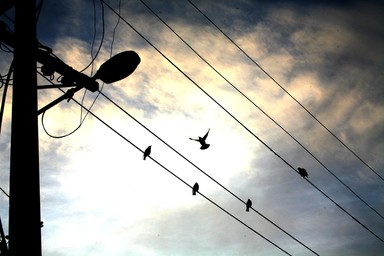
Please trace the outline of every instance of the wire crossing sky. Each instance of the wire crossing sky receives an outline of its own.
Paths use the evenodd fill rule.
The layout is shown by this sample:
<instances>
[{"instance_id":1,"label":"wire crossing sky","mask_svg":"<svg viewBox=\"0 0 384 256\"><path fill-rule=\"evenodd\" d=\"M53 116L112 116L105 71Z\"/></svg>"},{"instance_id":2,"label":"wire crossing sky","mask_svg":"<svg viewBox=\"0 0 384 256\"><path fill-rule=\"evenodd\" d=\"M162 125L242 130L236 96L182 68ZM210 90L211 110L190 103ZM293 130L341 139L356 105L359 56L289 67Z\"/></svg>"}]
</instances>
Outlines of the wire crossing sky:
<instances>
[{"instance_id":1,"label":"wire crossing sky","mask_svg":"<svg viewBox=\"0 0 384 256\"><path fill-rule=\"evenodd\" d=\"M315 156L301 143L285 129L277 122L271 117L261 108L248 97L216 69L197 52L181 37L159 16L147 5L144 1L140 0L156 17L160 19L162 23L163 23L181 40L197 55L211 68L230 85L243 96L249 101L264 114L270 119L280 128L296 142L307 152L321 165L329 172L340 182L345 186L357 197L366 205L372 210L379 216L384 220L384 217L375 209L364 200L356 193L346 184L341 180L328 168ZM228 39L234 43L240 50L250 58L236 43L225 34ZM189 1L192 5L196 8L204 15L204 13L199 9L191 2ZM218 29L223 33L224 33L219 27ZM266 75L270 76L267 72ZM210 21L212 20L207 17ZM218 26L213 23L216 27ZM275 81L272 77L270 78ZM259 67L257 63L255 64ZM308 111L307 109L304 110Z\"/></svg>"},{"instance_id":2,"label":"wire crossing sky","mask_svg":"<svg viewBox=\"0 0 384 256\"><path fill-rule=\"evenodd\" d=\"M159 137L128 113L120 106L117 104L100 90L98 95L101 94L110 101L117 107L134 120L153 135L165 144L185 160L207 176L213 181L224 189L244 204L246 204L245 202L221 184L211 177L205 172L198 167ZM291 255L286 251L243 222L214 202L210 199L203 195L202 196L239 222L244 225L263 238L282 251L289 255ZM137 149L143 153L143 151L130 141L98 117L89 110L91 109L87 109L78 102L74 101L87 111L87 115L89 113L96 118L110 129L129 143ZM309 250L316 255L318 255L317 253L301 242L286 231L273 222L256 210L251 207L250 208L254 211L286 234ZM153 159L158 165L170 173L191 188L193 187L183 180L154 159ZM57 138L62 138L50 135L45 128L42 122L42 126L47 134L52 137ZM41 120L43 123L44 112ZM45 78L42 73L39 72L40 75ZM84 121L82 119L81 123ZM47 81L51 82L50 80Z\"/></svg>"},{"instance_id":3,"label":"wire crossing sky","mask_svg":"<svg viewBox=\"0 0 384 256\"><path fill-rule=\"evenodd\" d=\"M210 22L229 40L246 56L259 68L277 85L298 104L314 119L325 129L336 139L354 155L381 179L384 181L384 178L379 174L370 166L358 155L339 138L330 130L315 116L301 103L292 95L278 82L264 69L256 62L240 47L221 29L206 15L205 16L204 12L199 9L192 1L188 0L189 3L194 7Z\"/></svg>"},{"instance_id":4,"label":"wire crossing sky","mask_svg":"<svg viewBox=\"0 0 384 256\"><path fill-rule=\"evenodd\" d=\"M130 24L124 18L120 17L123 21L142 37L149 44L156 50L169 62L189 80L194 84L205 94L219 106L223 110L241 125L245 129L251 134L268 149L273 153L295 172L298 173L297 169L294 167L282 157L268 145L255 134L237 118L231 113L222 105L214 98L209 94L183 71L173 62L166 56L154 45L146 38ZM354 220L373 235L378 239L384 243L384 240L355 217L347 211L340 205L320 189L313 183L309 179L304 179L308 182L322 194L331 201L338 207L347 214ZM108 4L106 4L111 10L117 14L115 10L111 8Z\"/></svg>"},{"instance_id":5,"label":"wire crossing sky","mask_svg":"<svg viewBox=\"0 0 384 256\"><path fill-rule=\"evenodd\" d=\"M212 177L207 174L207 173L197 166L192 162L163 140L146 127L143 125L136 119L128 113L117 104L115 103L107 96L104 93L100 92L101 94L109 100L120 109L137 122L144 128L174 151L176 153L201 172L217 184L236 198L240 201L245 205L247 203L236 195L221 184ZM251 207L249 208L251 209L268 221L293 239L305 247L316 255L318 255L318 254L290 234L286 231L284 230L272 221L270 220L259 212Z\"/></svg>"},{"instance_id":6,"label":"wire crossing sky","mask_svg":"<svg viewBox=\"0 0 384 256\"><path fill-rule=\"evenodd\" d=\"M140 57L141 61L135 72L123 80L110 84L101 84L98 92L78 91L69 102L64 101L40 115L39 127L41 200L43 255L60 255L70 250L72 255L295 255L381 255L384 248L383 194L382 178L384 141L383 76L383 5L376 1L344 1L335 3L319 1L157 1L153 0L61 1L44 0L38 3L37 25L38 39L41 45L75 69L91 77L101 64L119 52L133 49ZM8 199L10 132L12 96L11 63L14 55L7 45L1 45L0 71L3 114L0 141L0 187L3 192L0 198L0 213L4 230L8 233ZM60 96L64 92L42 85L38 91L39 110ZM56 73L49 77L39 77L38 84L61 84L61 77ZM0 17L9 31L13 31L13 9ZM209 149L201 150L198 143L190 140L204 135L208 131ZM308 172L307 183L297 172L297 167L304 167ZM152 151L148 160L143 160L143 152L151 144ZM197 181L200 186L199 194L193 196L191 187ZM253 200L251 211L245 212L247 198ZM167 171L180 181L171 178L162 171Z\"/></svg>"},{"instance_id":7,"label":"wire crossing sky","mask_svg":"<svg viewBox=\"0 0 384 256\"><path fill-rule=\"evenodd\" d=\"M248 225L226 210L209 198L200 192L198 190L197 193L213 204L221 210L246 227L256 234L258 235L283 252L288 255L292 255L285 250L269 239L264 236ZM128 139L124 137L110 126L98 117L87 109L86 109L90 114L96 118L110 129L113 131L141 152L143 153L145 152L129 140ZM148 157L165 170L181 181L192 189L193 186L192 186L182 179L176 175L162 164L155 159L153 158L149 155ZM79 102L75 102L78 104L83 107Z\"/></svg>"}]
</instances>

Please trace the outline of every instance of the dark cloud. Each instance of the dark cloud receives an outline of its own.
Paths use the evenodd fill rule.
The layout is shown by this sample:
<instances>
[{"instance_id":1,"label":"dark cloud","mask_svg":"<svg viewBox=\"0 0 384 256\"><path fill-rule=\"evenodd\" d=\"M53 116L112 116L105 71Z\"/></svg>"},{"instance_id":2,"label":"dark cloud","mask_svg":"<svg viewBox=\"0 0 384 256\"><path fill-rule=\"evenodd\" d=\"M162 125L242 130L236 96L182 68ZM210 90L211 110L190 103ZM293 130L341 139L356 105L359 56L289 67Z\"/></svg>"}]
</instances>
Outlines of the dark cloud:
<instances>
[{"instance_id":1,"label":"dark cloud","mask_svg":"<svg viewBox=\"0 0 384 256\"><path fill-rule=\"evenodd\" d=\"M252 136L198 90L192 92L193 84L121 20L115 35L114 51L128 48L137 50L143 59L135 73L124 81L103 87L107 95L134 116L144 118L151 128L165 136L167 142L175 143L197 163L209 168L208 173L245 201L249 197L255 209L321 255L380 255L383 244L291 168L305 167L312 183L380 237L384 237L382 220L330 174L325 168L270 120L244 102L201 62L139 1L122 1L122 16L128 20L150 41L221 102L253 132L261 138L265 145ZM70 248L82 255L91 251L104 256L106 250L117 249L117 255L136 254L181 255L278 255L281 251L198 195L194 198L184 197L173 180L162 180L163 174L152 161L142 162L141 154L120 145L121 138L114 140L89 116L84 125L74 135L63 140L54 140L45 134L41 135L41 179L44 217L47 221L44 246L46 254L54 255ZM380 173L383 165L382 118L383 44L382 5L359 1L242 1L235 2L193 1L220 27L276 78L328 127ZM274 84L235 47L187 1L146 1L172 28L176 28L194 46L236 82L243 83L244 92L257 96L258 103L290 132L328 168L380 213L384 211L382 181L299 106ZM88 1L64 3L49 1L43 7L39 22L39 38L74 63L84 54L88 60L94 31L93 2L97 16L95 50L101 37L102 13L99 2ZM252 227L294 255L308 255L308 251L253 211L245 212L245 205L192 168L179 163L154 143L153 155L190 182L198 180L203 193ZM121 132L144 148L155 139L139 129L134 129L123 112L101 96L92 109L117 126ZM69 131L78 123L79 111L75 113L72 100L69 104L56 108L46 115L47 128L55 134ZM200 153L189 148L188 137L205 130L211 128L209 152ZM106 31L100 61L105 60L112 41L112 31L118 19L107 7L105 12ZM9 143L0 145L2 161L7 162ZM76 120L64 126L64 116L71 112ZM87 94L84 103L89 107L96 96ZM5 184L8 177L5 163L1 177ZM6 215L7 203L3 197L2 217ZM40 99L48 99L49 93L45 92ZM117 10L118 0L110 4ZM2 131L2 139L11 135ZM168 198L161 193L169 189Z\"/></svg>"}]
</instances>

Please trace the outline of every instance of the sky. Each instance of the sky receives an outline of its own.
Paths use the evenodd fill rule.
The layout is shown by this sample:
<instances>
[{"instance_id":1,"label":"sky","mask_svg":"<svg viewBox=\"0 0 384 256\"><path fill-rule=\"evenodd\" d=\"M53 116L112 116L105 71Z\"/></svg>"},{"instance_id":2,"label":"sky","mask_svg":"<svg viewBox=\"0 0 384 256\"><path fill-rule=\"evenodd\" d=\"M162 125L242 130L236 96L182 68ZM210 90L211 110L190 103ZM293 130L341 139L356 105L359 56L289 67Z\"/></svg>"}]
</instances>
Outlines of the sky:
<instances>
[{"instance_id":1,"label":"sky","mask_svg":"<svg viewBox=\"0 0 384 256\"><path fill-rule=\"evenodd\" d=\"M91 77L106 60L123 51L135 51L140 57L140 63L131 75L117 82L106 84L99 80L99 92L80 90L70 102L63 101L38 116L39 130L39 152L42 230L42 250L44 256L208 255L276 255L377 256L384 252L384 105L382 100L384 95L384 5L378 1L213 1L192 0L172 1L141 0L119 1L61 1L45 0L38 16L37 29L38 40L71 67ZM9 186L12 90L11 85L7 92L0 137L0 187L8 194ZM63 94L59 89L39 89L38 104L40 109ZM9 195L0 192L0 215L4 230L8 233ZM7 74L13 55L1 47L0 70L3 79ZM45 78L38 74L38 85L59 84L60 75L56 73L51 77ZM209 149L201 150L198 142L190 139L204 136L208 132ZM13 30L12 9L0 18ZM299 166L307 169L308 179L301 177L296 171ZM151 156L143 161L143 152L151 144ZM192 186L197 181L200 192L192 196ZM253 202L250 212L245 212L247 198ZM5 87L3 81L0 90L2 98Z\"/></svg>"}]
</instances>

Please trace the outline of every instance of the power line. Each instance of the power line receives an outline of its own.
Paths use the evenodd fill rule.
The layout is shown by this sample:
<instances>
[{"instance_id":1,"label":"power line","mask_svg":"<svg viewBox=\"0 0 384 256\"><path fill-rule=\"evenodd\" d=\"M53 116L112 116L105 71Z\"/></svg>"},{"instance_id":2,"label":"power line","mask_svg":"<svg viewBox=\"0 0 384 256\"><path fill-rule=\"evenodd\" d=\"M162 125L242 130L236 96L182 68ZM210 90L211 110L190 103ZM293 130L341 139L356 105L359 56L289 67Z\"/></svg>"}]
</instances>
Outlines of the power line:
<instances>
[{"instance_id":1,"label":"power line","mask_svg":"<svg viewBox=\"0 0 384 256\"><path fill-rule=\"evenodd\" d=\"M6 98L8 87L10 83L12 73L13 73L14 66L14 62L12 59L12 62L11 62L7 76L4 87L2 100L0 108L0 133L1 135L2 124L3 116L6 102Z\"/></svg>"},{"instance_id":2,"label":"power line","mask_svg":"<svg viewBox=\"0 0 384 256\"><path fill-rule=\"evenodd\" d=\"M110 57L112 56L113 48L113 46L115 38L115 33L118 26L120 22L120 18L121 6L121 0L119 0L118 12L119 16L118 14L118 19L113 30L112 36L112 40L110 50ZM104 17L103 18L104 20Z\"/></svg>"},{"instance_id":3,"label":"power line","mask_svg":"<svg viewBox=\"0 0 384 256\"><path fill-rule=\"evenodd\" d=\"M100 43L97 49L95 56L93 56L93 51L94 45L96 38L96 6L94 1L93 0L94 21L93 19L94 28L94 32L91 47L91 60L89 64L80 71L81 72L85 71L90 65L91 67L91 75L93 72L93 65L95 60L100 52L102 46L104 41L105 30L104 15L104 7L101 1L100 0L101 5L102 17L102 33Z\"/></svg>"},{"instance_id":4,"label":"power line","mask_svg":"<svg viewBox=\"0 0 384 256\"><path fill-rule=\"evenodd\" d=\"M199 194L211 203L227 214L234 219L249 229L253 232L261 237L268 242L288 255L292 255L286 251L279 246L275 243L245 223L218 204L200 192L198 191ZM75 102L83 108L94 117L126 141L141 152L143 153L145 152L113 128L100 118L92 112L86 108L73 98L74 103ZM192 189L192 186L190 185L178 176L163 165L152 157L148 156L151 159L157 164L176 178Z\"/></svg>"},{"instance_id":5,"label":"power line","mask_svg":"<svg viewBox=\"0 0 384 256\"><path fill-rule=\"evenodd\" d=\"M97 18L96 11L96 7L95 0L93 0L93 37L91 45L91 60L89 64L79 72L82 72L86 70L90 65L91 67L91 75L93 75L94 62L99 54L101 50L102 46L104 42L105 30L105 19L104 10L104 6L101 1L100 3L101 7L102 25L102 31L101 36L100 43L96 51L95 56L93 56L94 44L95 44L97 31L96 27L97 21L96 16ZM82 107L81 109L80 118L80 122L78 128L82 125L86 118L88 113L82 119ZM91 107L94 105L99 95L97 95L94 100ZM83 95L83 99L84 101L85 97L87 91L85 91ZM104 84L103 82L102 87L103 89ZM111 46L111 52L112 50L112 44Z\"/></svg>"},{"instance_id":6,"label":"power line","mask_svg":"<svg viewBox=\"0 0 384 256\"><path fill-rule=\"evenodd\" d=\"M0 190L9 198L9 194L1 187L0 186Z\"/></svg>"},{"instance_id":7,"label":"power line","mask_svg":"<svg viewBox=\"0 0 384 256\"><path fill-rule=\"evenodd\" d=\"M164 144L176 153L193 166L225 190L237 199L244 204L246 204L246 202L232 192L220 183L215 179L201 169L178 151L171 146L157 135L139 121L109 97L104 93L100 90L98 94L103 96L109 101L137 123L154 136ZM254 211L266 220L273 225L300 244L312 252L316 255L320 255L314 251L296 238L269 219L265 216L255 209L251 207L252 210ZM86 109L82 104L78 104L83 108L87 110L87 114L91 112L90 109L92 108ZM45 78L48 81L52 82L42 74L39 71L39 74ZM50 135L50 136L55 138L59 138L60 137L55 137ZM46 130L44 127L43 125L44 130ZM121 136L123 135L118 134Z\"/></svg>"},{"instance_id":8,"label":"power line","mask_svg":"<svg viewBox=\"0 0 384 256\"><path fill-rule=\"evenodd\" d=\"M80 121L77 127L76 127L71 131L65 134L61 135L53 135L49 133L45 126L44 121L46 111L45 113L45 111L42 113L41 122L42 127L44 131L49 137L57 139L59 138L63 138L73 134L75 132L81 127L85 120L88 114L88 111L85 115L83 119L82 114L83 109L81 107L80 120ZM39 71L36 72L39 74L52 84L54 83ZM99 94L97 94L92 103L90 107L90 109L93 107L96 102L96 101L99 96ZM86 92L83 94L82 101L83 102L84 101ZM100 88L100 92L103 88L104 84L103 84L101 90ZM56 56L52 54L52 55L56 57Z\"/></svg>"},{"instance_id":9,"label":"power line","mask_svg":"<svg viewBox=\"0 0 384 256\"><path fill-rule=\"evenodd\" d=\"M122 111L141 126L149 132L158 139L169 148L172 150L197 169L205 175L210 179L229 193L237 199L244 204L246 204L246 202L232 192L207 173L197 166L187 158L178 151L171 146L162 139L139 121L125 110L106 95L101 92L99 93L103 96ZM265 216L258 211L251 207L252 210L254 211L270 223L299 243L306 248L315 254L318 255L317 253L297 239L290 234Z\"/></svg>"},{"instance_id":10,"label":"power line","mask_svg":"<svg viewBox=\"0 0 384 256\"><path fill-rule=\"evenodd\" d=\"M356 157L367 167L373 172L382 180L384 181L384 178L378 173L370 166L359 156L349 147L340 139L329 129L313 114L301 103L291 94L275 79L264 69L237 44L221 29L202 11L191 1L187 0L193 7L197 10L213 25L232 43L252 62L265 74L277 85L289 96L301 107L317 122L336 139L347 149Z\"/></svg>"},{"instance_id":11,"label":"power line","mask_svg":"<svg viewBox=\"0 0 384 256\"><path fill-rule=\"evenodd\" d=\"M210 95L191 78L184 72L173 62L144 36L136 29L125 19L121 17L122 20L144 40L152 47L172 65L189 80L205 94L213 101L223 110L242 126L245 129L250 133L266 147L279 158L288 166L297 173L299 172L290 164L263 141L248 128L232 114L217 101ZM384 243L384 240L377 235L366 226L353 216L336 202L310 181L308 179L304 179L309 183L327 198L348 215L373 235L377 238ZM101 0L109 9L117 15L118 14L109 4L102 0Z\"/></svg>"},{"instance_id":12,"label":"power line","mask_svg":"<svg viewBox=\"0 0 384 256\"><path fill-rule=\"evenodd\" d=\"M343 185L351 192L361 201L372 210L380 217L384 220L384 217L375 209L371 206L356 193L345 183L341 180L328 168L312 153L301 143L268 114L251 99L246 95L231 82L215 68L200 54L191 46L173 29L157 14L142 0L139 1L145 6L146 6L149 11L154 15L168 28L191 50L203 61L214 71L230 85L239 93L244 97L280 128L297 143L309 154L323 167Z\"/></svg>"},{"instance_id":13,"label":"power line","mask_svg":"<svg viewBox=\"0 0 384 256\"><path fill-rule=\"evenodd\" d=\"M183 155L178 151L171 146L154 133L130 114L119 105L101 91L100 90L98 95L103 96L109 101L137 123L163 143L171 149L185 160L204 174L208 177L213 181L224 189L241 202L247 204L232 192L209 175ZM256 210L250 206L250 208L266 220L282 231L296 241L312 252L316 255L319 255L307 246L294 237L286 231L284 230L272 221ZM97 117L95 117L124 139L126 138L111 127ZM88 109L83 106L82 103L78 103L75 99L74 101L87 111L87 114L90 113L95 116L90 110L91 108ZM39 72L42 77L48 81L52 83L53 82ZM138 149L143 152L143 151L134 145ZM59 89L64 92L60 87ZM129 140L128 142L132 144Z\"/></svg>"}]
</instances>

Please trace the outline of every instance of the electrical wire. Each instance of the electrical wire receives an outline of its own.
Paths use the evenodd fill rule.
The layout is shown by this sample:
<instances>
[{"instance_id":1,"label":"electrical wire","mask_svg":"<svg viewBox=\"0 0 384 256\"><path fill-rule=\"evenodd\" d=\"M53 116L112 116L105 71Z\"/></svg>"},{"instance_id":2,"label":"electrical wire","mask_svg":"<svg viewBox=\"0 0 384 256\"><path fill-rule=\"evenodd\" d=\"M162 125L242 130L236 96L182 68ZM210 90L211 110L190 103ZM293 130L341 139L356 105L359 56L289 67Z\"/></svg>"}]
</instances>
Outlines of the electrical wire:
<instances>
[{"instance_id":1,"label":"electrical wire","mask_svg":"<svg viewBox=\"0 0 384 256\"><path fill-rule=\"evenodd\" d=\"M115 38L115 33L118 26L120 22L120 18L121 6L121 0L119 0L118 13L118 19L113 30L112 39L110 50L110 57L112 57L113 50L113 46Z\"/></svg>"},{"instance_id":2,"label":"electrical wire","mask_svg":"<svg viewBox=\"0 0 384 256\"><path fill-rule=\"evenodd\" d=\"M289 255L291 255L279 247L271 241L266 238L234 216L219 205L218 205L210 199L205 196L199 192L198 193L200 194L206 199L233 218L250 229L254 232L259 235L266 240L277 247L281 250ZM165 167L151 157L150 157L152 160L156 162L159 166L163 168L167 171L169 172L181 181L187 185L192 188L191 185L190 185L180 178L173 173ZM87 114L89 113L107 126L112 130L117 133L116 131L97 117L91 112L90 111L91 108L87 109L81 104L74 100L77 104L78 104L83 108L87 110ZM140 151L144 152L140 149L135 145L123 137L124 139ZM285 162L285 160L283 159L272 150L273 153L275 154ZM297 172L295 168L294 168L286 162L287 164ZM246 203L244 201L239 198L238 199L244 203ZM0 188L3 192L7 195L4 190ZM232 192L228 191L224 186L224 190L225 189L232 194ZM105 94L104 95L101 91L99 92L103 94L102 95L106 97ZM185 75L180 69L179 71L181 72ZM120 20L120 13L119 15L118 14ZM265 146L269 148L266 144ZM111 51L112 53L112 49L111 47ZM119 133L117 134L121 136ZM180 68L175 67L178 69ZM190 80L194 83L191 79ZM220 103L219 106L221 106ZM44 112L43 115L44 117ZM146 127L145 128L148 130ZM261 142L264 144L262 141Z\"/></svg>"},{"instance_id":3,"label":"electrical wire","mask_svg":"<svg viewBox=\"0 0 384 256\"><path fill-rule=\"evenodd\" d=\"M335 178L368 207L372 210L380 217L384 220L384 216L383 216L375 209L364 200L345 183L340 179L327 167L312 153L301 143L290 133L260 107L251 99L246 95L231 82L212 65L188 43L173 29L155 12L154 12L152 8L142 0L139 1L154 15L169 29L191 50L204 62L215 72L230 85L239 93L252 104L258 109L273 122L289 136L311 156L323 167Z\"/></svg>"},{"instance_id":4,"label":"electrical wire","mask_svg":"<svg viewBox=\"0 0 384 256\"><path fill-rule=\"evenodd\" d=\"M102 34L99 46L98 46L95 56L93 53L94 45L96 40L96 36L97 32L96 27L97 20L96 19L96 7L95 0L93 0L94 22L93 21L94 27L94 32L92 41L91 46L91 60L89 64L79 72L83 73L87 68L91 66L91 77L93 73L94 63L94 62L101 50L104 41L105 31L104 7L101 3L102 13ZM42 115L41 121L43 129L47 135L53 138L59 139L60 138L66 137L72 134L78 130L81 127L85 120L88 114L88 112L86 113L84 117L83 116L83 110L81 107L80 114L80 120L79 125L70 132L66 134L62 135L53 135L48 132L44 124L44 121L45 111ZM99 95L96 95L90 108L92 108L96 102L97 99ZM82 98L82 102L84 101L87 91L88 90L85 90ZM52 53L51 54L57 58L59 58ZM104 83L103 82L102 87L103 88L104 87Z\"/></svg>"},{"instance_id":5,"label":"electrical wire","mask_svg":"<svg viewBox=\"0 0 384 256\"><path fill-rule=\"evenodd\" d=\"M0 186L0 190L9 198L9 194L1 187Z\"/></svg>"},{"instance_id":6,"label":"electrical wire","mask_svg":"<svg viewBox=\"0 0 384 256\"><path fill-rule=\"evenodd\" d=\"M209 175L183 155L178 151L171 146L157 135L145 126L139 121L120 106L104 93L101 91L99 91L98 94L103 96L110 102L122 111L142 127L149 132L169 148L172 150L197 169L209 178L214 182L225 190L237 199L244 204L246 204L246 202L232 192L220 183L215 179ZM312 252L316 255L320 255L314 251L313 250L286 231L272 221L255 209L251 207L249 208L251 209L262 217L270 223L300 244ZM81 107L87 110L87 113L91 113L90 109L86 109L83 105L78 103ZM43 76L47 81L51 81L49 79L44 76ZM46 130L43 125L44 130L47 131ZM59 90L63 91L62 89ZM118 134L121 136L123 135ZM46 133L49 135L47 132Z\"/></svg>"},{"instance_id":7,"label":"electrical wire","mask_svg":"<svg viewBox=\"0 0 384 256\"><path fill-rule=\"evenodd\" d=\"M87 115L88 115L88 111L86 114L84 117L83 119L82 117L82 113L80 116L80 121L77 127L76 127L71 131L65 134L61 135L53 135L50 133L48 131L45 126L44 122L46 110L42 114L41 120L41 124L44 131L49 137L57 139L63 138L69 136L73 134L81 127L84 122ZM39 74L48 81L52 83L52 81L50 80L39 71L37 69L37 73ZM97 97L99 97L99 94L97 94L90 107L90 109L93 107L96 102ZM82 103L84 100L85 93L84 93L82 99ZM82 112L82 109L81 110Z\"/></svg>"},{"instance_id":8,"label":"electrical wire","mask_svg":"<svg viewBox=\"0 0 384 256\"><path fill-rule=\"evenodd\" d=\"M98 47L95 55L93 57L93 52L94 44L96 40L96 22L97 24L96 17L96 13L95 0L93 0L94 10L94 34L92 42L91 51L91 60L89 64L80 71L80 72L84 72L87 68L91 66L92 70L91 71L91 76L93 73L93 66L94 62L101 50L104 40L105 31L104 14L104 8L103 4L101 4L102 12L102 33L99 46Z\"/></svg>"},{"instance_id":9,"label":"electrical wire","mask_svg":"<svg viewBox=\"0 0 384 256\"><path fill-rule=\"evenodd\" d=\"M109 97L103 93L101 92L99 93L103 96L114 105L117 107L132 119L155 137L185 160L190 164L201 172L214 182L233 196L241 202L246 205L246 202L236 195L215 179L196 165L166 142L148 128L139 121L120 106L116 103ZM276 224L265 216L255 209L251 207L250 208L262 217L281 231L285 233L286 234L316 255L320 255L314 251L310 248L294 237L289 233Z\"/></svg>"},{"instance_id":10,"label":"electrical wire","mask_svg":"<svg viewBox=\"0 0 384 256\"><path fill-rule=\"evenodd\" d=\"M105 22L104 7L101 1L102 15L102 35L101 42L98 48L96 55L93 57L93 51L94 45L96 38L96 9L95 0L93 1L94 13L94 34L92 42L91 51L92 60L90 64L85 68L80 72L82 72L85 70L92 64L91 77L93 73L93 64L101 49L104 40L105 32ZM82 109L81 107L80 122L80 123L78 127L66 136L73 134L75 131L79 129L85 120L88 114L88 111L85 115L83 119L82 116ZM120 15L114 28L113 33L111 46L110 51L110 57L112 56L113 44L115 36L115 31L118 25L120 20ZM99 97L99 93L98 93L93 101L91 106L90 109L92 109L92 108L96 102L97 98ZM52 137L55 138L62 138L60 137L56 137L49 134L43 124L43 128L47 135ZM83 95L82 102L84 101L87 90L86 89ZM104 86L104 82L103 81L101 89L99 91L101 92ZM120 12L120 8L121 0L119 2L119 14ZM42 121L43 119L45 113L43 113L42 117Z\"/></svg>"},{"instance_id":11,"label":"electrical wire","mask_svg":"<svg viewBox=\"0 0 384 256\"><path fill-rule=\"evenodd\" d=\"M7 76L4 87L3 94L0 111L0 133L1 135L2 123L3 117L6 101L6 99L7 91L11 75L13 72L14 61L12 59L12 62L11 62Z\"/></svg>"},{"instance_id":12,"label":"electrical wire","mask_svg":"<svg viewBox=\"0 0 384 256\"><path fill-rule=\"evenodd\" d=\"M251 227L229 212L209 198L200 192L197 192L202 196L211 203L243 225L249 229L253 232L261 237L288 255L292 255L286 251L276 244ZM93 113L89 107L89 109L85 108L81 103L74 99L72 100L80 106L80 107L84 109L102 123L118 135L137 149L143 153L145 153L141 149L126 138ZM98 92L111 101L111 102L122 110L137 122L142 125L145 129L149 131L159 139L180 155L182 155L176 151L166 143L139 122L132 116L125 111L117 104L110 99L110 98L100 91ZM181 181L192 189L192 186L190 185L160 163L150 156L149 156L152 160L175 177ZM262 216L273 224L277 227L282 230L282 229L275 224L259 213ZM49 79L39 72L40 75L48 81L51 82ZM185 159L191 163L190 161L183 156ZM59 89L64 93L64 92L60 87ZM312 250L303 244L307 248L312 251ZM229 192L234 195L233 193L226 189ZM294 238L297 241L302 244L301 242ZM224 189L225 187L220 184ZM4 190L3 192L8 195ZM293 238L290 234L286 233L289 235ZM215 181L212 177L211 179ZM245 202L240 199L240 201ZM318 255L317 253L314 254Z\"/></svg>"},{"instance_id":13,"label":"electrical wire","mask_svg":"<svg viewBox=\"0 0 384 256\"><path fill-rule=\"evenodd\" d=\"M225 112L229 115L260 142L266 147L280 159L290 168L297 173L299 173L295 168L282 157L277 153L262 140L248 128L224 107L209 94L190 77L184 72L152 43L135 28L125 19L121 17L122 20L144 40L153 48L164 58L182 74L197 87L221 108ZM313 183L307 179L304 179L311 185L344 212L373 235L377 238L384 243L384 240L347 211L340 205L325 193ZM101 0L111 11L118 15L116 11L107 3L103 0Z\"/></svg>"},{"instance_id":14,"label":"electrical wire","mask_svg":"<svg viewBox=\"0 0 384 256\"><path fill-rule=\"evenodd\" d=\"M13 50L10 48L5 44L1 42L0 43L0 49L4 52L13 53Z\"/></svg>"},{"instance_id":15,"label":"electrical wire","mask_svg":"<svg viewBox=\"0 0 384 256\"><path fill-rule=\"evenodd\" d=\"M198 191L196 192L199 194L203 197L208 201L217 207L225 213L249 229L253 232L261 237L268 242L288 255L292 255L290 254L275 243L254 229L226 210L221 206L217 203L200 192ZM74 102L75 102L83 108L94 117L126 141L138 150L143 153L145 152L113 128L100 118L91 111L86 108L77 101L75 99ZM151 159L157 164L176 178L192 189L192 186L178 176L163 165L152 157L148 156Z\"/></svg>"},{"instance_id":16,"label":"electrical wire","mask_svg":"<svg viewBox=\"0 0 384 256\"><path fill-rule=\"evenodd\" d=\"M94 46L96 39L97 31L96 27L97 21L96 16L97 18L96 11L96 5L95 0L93 0L93 19L94 17L93 24L94 32L91 47L91 62L84 68L79 72L81 72L85 71L90 65L91 67L91 76L93 75L94 63L95 60L99 54L101 50L104 41L105 31L105 24L104 7L102 3L100 1L101 7L102 15L102 33L99 46L98 47L95 56L93 56L93 52ZM87 112L83 119L82 117L83 113L82 114L82 109L81 107L80 118L80 127L85 120L88 114ZM99 95L96 95L96 96L92 104L92 106L94 105ZM85 99L86 94L87 90L84 91L83 99ZM103 88L104 84L103 82L102 86Z\"/></svg>"},{"instance_id":17,"label":"electrical wire","mask_svg":"<svg viewBox=\"0 0 384 256\"><path fill-rule=\"evenodd\" d=\"M337 140L349 151L357 158L367 167L373 172L382 180L384 181L384 178L369 165L359 156L339 138L328 128L313 114L301 103L291 94L275 79L264 69L237 44L217 25L201 10L190 0L186 0L199 12L214 26L233 44L252 62L266 75L277 85L290 97L302 108L318 123L329 133Z\"/></svg>"},{"instance_id":18,"label":"electrical wire","mask_svg":"<svg viewBox=\"0 0 384 256\"><path fill-rule=\"evenodd\" d=\"M40 0L40 1L37 6L36 9L36 22L37 24L41 11L42 7L44 3L44 0Z\"/></svg>"},{"instance_id":19,"label":"electrical wire","mask_svg":"<svg viewBox=\"0 0 384 256\"><path fill-rule=\"evenodd\" d=\"M93 56L93 50L96 38L96 9L95 0L93 1L94 13L94 34L91 46L91 62L84 68L79 72L83 72L90 66L92 67L91 74L92 76L93 70L93 66L94 62L98 55L101 50L104 40L105 30L104 7L101 3L102 13L102 32L101 41L97 49L95 56ZM66 137L72 134L78 130L82 125L86 118L88 114L88 111L83 118L83 110L81 107L80 112L80 120L79 125L70 132L66 134L62 135L53 135L49 133L44 124L45 111L42 115L41 121L42 125L43 128L46 134L51 137L56 139ZM99 95L97 95L94 99L90 108L92 108L96 102L97 99ZM59 59L52 51L50 48L49 51L50 55L58 59ZM84 101L87 91L88 90L85 90L82 98L82 102ZM48 48L41 44L39 44L39 48L40 47ZM46 76L42 75L38 70L38 73L44 77ZM101 91L104 85L104 84L103 82L102 86Z\"/></svg>"}]
</instances>

